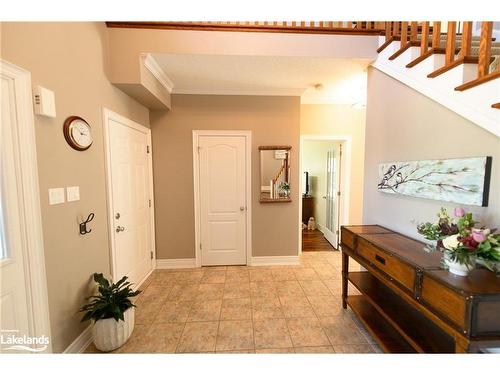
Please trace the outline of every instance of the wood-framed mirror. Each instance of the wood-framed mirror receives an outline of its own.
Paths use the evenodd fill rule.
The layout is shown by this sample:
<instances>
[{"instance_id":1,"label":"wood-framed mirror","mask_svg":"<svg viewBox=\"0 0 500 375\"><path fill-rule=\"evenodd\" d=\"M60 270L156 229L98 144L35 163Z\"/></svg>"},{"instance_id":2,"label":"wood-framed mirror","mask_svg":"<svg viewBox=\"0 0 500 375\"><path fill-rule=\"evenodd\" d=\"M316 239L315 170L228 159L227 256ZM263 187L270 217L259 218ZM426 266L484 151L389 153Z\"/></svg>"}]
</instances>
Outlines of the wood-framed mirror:
<instances>
[{"instance_id":1,"label":"wood-framed mirror","mask_svg":"<svg viewBox=\"0 0 500 375\"><path fill-rule=\"evenodd\" d=\"M260 203L278 203L291 202L290 179L290 158L291 146L259 146L260 160Z\"/></svg>"}]
</instances>

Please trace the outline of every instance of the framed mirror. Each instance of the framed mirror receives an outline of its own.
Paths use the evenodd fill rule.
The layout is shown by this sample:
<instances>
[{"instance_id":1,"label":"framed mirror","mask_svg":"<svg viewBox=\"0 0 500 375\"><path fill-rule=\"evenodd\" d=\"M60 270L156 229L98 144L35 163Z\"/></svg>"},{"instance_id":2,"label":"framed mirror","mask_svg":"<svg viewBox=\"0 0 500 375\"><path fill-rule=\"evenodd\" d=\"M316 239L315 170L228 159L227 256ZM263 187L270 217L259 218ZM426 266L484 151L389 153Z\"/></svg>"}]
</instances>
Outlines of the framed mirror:
<instances>
[{"instance_id":1,"label":"framed mirror","mask_svg":"<svg viewBox=\"0 0 500 375\"><path fill-rule=\"evenodd\" d=\"M286 202L291 202L290 181L290 154L291 146L259 146L260 158L260 203Z\"/></svg>"}]
</instances>

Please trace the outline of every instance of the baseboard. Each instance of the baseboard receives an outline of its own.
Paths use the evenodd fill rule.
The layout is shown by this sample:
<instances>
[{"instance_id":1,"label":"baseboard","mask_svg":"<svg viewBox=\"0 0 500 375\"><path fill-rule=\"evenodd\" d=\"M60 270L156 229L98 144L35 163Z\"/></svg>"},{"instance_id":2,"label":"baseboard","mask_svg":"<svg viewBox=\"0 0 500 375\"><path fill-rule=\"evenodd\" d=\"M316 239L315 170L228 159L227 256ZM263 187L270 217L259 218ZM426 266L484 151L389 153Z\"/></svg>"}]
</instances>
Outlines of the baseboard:
<instances>
[{"instance_id":1,"label":"baseboard","mask_svg":"<svg viewBox=\"0 0 500 375\"><path fill-rule=\"evenodd\" d=\"M184 259L157 259L156 262L156 269L166 269L187 268L195 268L196 266L196 259L194 258L188 258Z\"/></svg>"},{"instance_id":2,"label":"baseboard","mask_svg":"<svg viewBox=\"0 0 500 375\"><path fill-rule=\"evenodd\" d=\"M251 266L261 266L282 265L298 265L300 264L299 260L299 256L259 256L251 258Z\"/></svg>"},{"instance_id":3,"label":"baseboard","mask_svg":"<svg viewBox=\"0 0 500 375\"><path fill-rule=\"evenodd\" d=\"M89 325L63 352L65 354L76 354L83 353L92 342L93 340L91 326Z\"/></svg>"}]
</instances>

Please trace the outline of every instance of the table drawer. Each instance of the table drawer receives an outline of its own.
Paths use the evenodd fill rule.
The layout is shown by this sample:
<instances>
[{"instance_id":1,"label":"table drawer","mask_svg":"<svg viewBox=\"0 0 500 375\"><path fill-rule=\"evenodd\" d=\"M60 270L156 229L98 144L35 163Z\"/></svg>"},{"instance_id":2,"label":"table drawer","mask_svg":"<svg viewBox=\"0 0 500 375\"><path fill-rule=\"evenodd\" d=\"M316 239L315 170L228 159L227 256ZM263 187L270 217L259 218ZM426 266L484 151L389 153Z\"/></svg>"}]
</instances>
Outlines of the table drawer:
<instances>
[{"instance_id":1,"label":"table drawer","mask_svg":"<svg viewBox=\"0 0 500 375\"><path fill-rule=\"evenodd\" d=\"M362 257L405 287L411 291L414 291L415 277L415 270L410 266L402 262L388 253L378 248L362 238L358 238L357 251L358 255Z\"/></svg>"},{"instance_id":2,"label":"table drawer","mask_svg":"<svg viewBox=\"0 0 500 375\"><path fill-rule=\"evenodd\" d=\"M355 235L351 232L348 230L344 228L342 228L341 231L341 242L346 246L351 249L355 249Z\"/></svg>"},{"instance_id":3,"label":"table drawer","mask_svg":"<svg viewBox=\"0 0 500 375\"><path fill-rule=\"evenodd\" d=\"M466 302L465 297L455 292L426 275L425 274L422 281L421 296L421 301L437 312L463 329L465 329L466 313Z\"/></svg>"}]
</instances>

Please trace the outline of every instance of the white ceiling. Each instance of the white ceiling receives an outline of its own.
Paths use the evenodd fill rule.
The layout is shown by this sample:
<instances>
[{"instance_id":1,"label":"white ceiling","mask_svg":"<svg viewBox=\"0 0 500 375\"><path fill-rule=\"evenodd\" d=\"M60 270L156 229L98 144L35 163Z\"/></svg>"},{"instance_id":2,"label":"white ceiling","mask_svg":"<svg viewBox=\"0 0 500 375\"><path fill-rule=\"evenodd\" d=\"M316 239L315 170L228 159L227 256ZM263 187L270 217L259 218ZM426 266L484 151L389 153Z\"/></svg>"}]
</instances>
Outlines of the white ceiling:
<instances>
[{"instance_id":1,"label":"white ceiling","mask_svg":"<svg viewBox=\"0 0 500 375\"><path fill-rule=\"evenodd\" d=\"M371 61L367 59L349 59L294 57L207 55L153 54L155 60L174 85L173 93L182 94L254 95L284 95L301 96L301 102L305 104L329 103L358 105L366 102L366 69ZM315 89L314 85L320 83L324 87L320 90Z\"/></svg>"}]
</instances>

